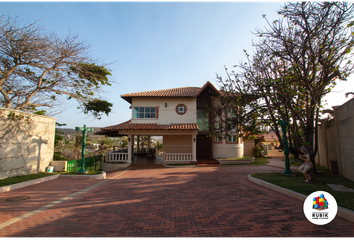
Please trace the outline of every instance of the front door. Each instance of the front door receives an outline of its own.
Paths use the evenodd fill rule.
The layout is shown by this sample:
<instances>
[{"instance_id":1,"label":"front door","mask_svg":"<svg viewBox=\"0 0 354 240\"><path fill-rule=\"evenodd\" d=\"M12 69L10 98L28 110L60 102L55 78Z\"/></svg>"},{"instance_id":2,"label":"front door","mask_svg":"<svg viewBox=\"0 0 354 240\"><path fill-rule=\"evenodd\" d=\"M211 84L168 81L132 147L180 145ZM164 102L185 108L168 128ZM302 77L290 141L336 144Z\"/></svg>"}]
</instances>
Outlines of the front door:
<instances>
[{"instance_id":1,"label":"front door","mask_svg":"<svg viewBox=\"0 0 354 240\"><path fill-rule=\"evenodd\" d=\"M212 138L207 136L208 135L199 135L198 133L197 138L197 159L208 159L212 158Z\"/></svg>"}]
</instances>

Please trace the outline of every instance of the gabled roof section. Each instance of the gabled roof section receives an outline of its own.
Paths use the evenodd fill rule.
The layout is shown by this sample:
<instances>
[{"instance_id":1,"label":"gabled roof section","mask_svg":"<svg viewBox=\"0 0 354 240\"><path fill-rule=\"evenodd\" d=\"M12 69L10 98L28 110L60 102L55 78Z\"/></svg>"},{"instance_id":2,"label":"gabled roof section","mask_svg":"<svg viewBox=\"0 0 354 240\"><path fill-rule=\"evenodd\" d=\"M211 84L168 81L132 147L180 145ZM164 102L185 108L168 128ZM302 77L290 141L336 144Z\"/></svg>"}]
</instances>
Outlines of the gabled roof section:
<instances>
[{"instance_id":1,"label":"gabled roof section","mask_svg":"<svg viewBox=\"0 0 354 240\"><path fill-rule=\"evenodd\" d=\"M142 92L132 93L125 94L121 95L122 98L131 104L132 102L132 98L194 98L198 97L201 93L205 91L210 90L217 95L221 95L221 92L218 90L208 81L202 88L198 87L187 87L177 88L158 90Z\"/></svg>"},{"instance_id":2,"label":"gabled roof section","mask_svg":"<svg viewBox=\"0 0 354 240\"><path fill-rule=\"evenodd\" d=\"M202 93L205 91L209 90L213 93L218 96L221 95L222 95L222 93L214 87L214 85L208 81L208 82L204 84L202 88L200 88L200 89L197 93L195 97L197 97Z\"/></svg>"},{"instance_id":3,"label":"gabled roof section","mask_svg":"<svg viewBox=\"0 0 354 240\"><path fill-rule=\"evenodd\" d=\"M197 124L195 123L188 123L172 124L168 124L146 123L131 123L131 120L119 124L102 128L101 127L101 131L94 133L97 135L110 135L111 132L117 132L124 130L138 130L142 131L147 130L157 131L172 130L198 130L199 128Z\"/></svg>"},{"instance_id":4,"label":"gabled roof section","mask_svg":"<svg viewBox=\"0 0 354 240\"><path fill-rule=\"evenodd\" d=\"M193 98L200 89L199 87L183 87L181 88L176 88L159 90L142 92L124 94L120 96L125 100L130 103L132 103L132 98Z\"/></svg>"}]
</instances>

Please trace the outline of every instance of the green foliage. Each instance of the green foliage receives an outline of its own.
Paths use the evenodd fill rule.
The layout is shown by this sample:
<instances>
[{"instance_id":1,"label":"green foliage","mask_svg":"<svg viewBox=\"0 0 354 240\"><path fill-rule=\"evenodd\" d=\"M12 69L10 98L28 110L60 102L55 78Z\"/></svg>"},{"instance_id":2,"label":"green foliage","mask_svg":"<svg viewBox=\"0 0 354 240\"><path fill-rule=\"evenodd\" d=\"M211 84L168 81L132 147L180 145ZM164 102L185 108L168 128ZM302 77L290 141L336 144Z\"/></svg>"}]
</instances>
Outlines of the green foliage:
<instances>
[{"instance_id":1,"label":"green foliage","mask_svg":"<svg viewBox=\"0 0 354 240\"><path fill-rule=\"evenodd\" d=\"M63 147L64 144L63 143L64 137L59 134L63 134L63 132L56 128L55 127L54 145L54 152L53 159L54 161L59 160L67 160L67 157L66 159L61 151ZM56 122L55 125L58 126L66 126L66 124L64 122L63 124Z\"/></svg>"},{"instance_id":2,"label":"green foliage","mask_svg":"<svg viewBox=\"0 0 354 240\"><path fill-rule=\"evenodd\" d=\"M101 85L107 85L111 86L111 85L109 81L108 76L112 76L111 71L107 70L105 66L99 66L94 63L89 64L87 63L78 63L78 64L74 66L70 66L70 69L72 73L78 74L78 75L81 80L77 82L84 83L84 79L85 80L89 82L88 86L90 87L93 86L98 87Z\"/></svg>"},{"instance_id":3,"label":"green foliage","mask_svg":"<svg viewBox=\"0 0 354 240\"><path fill-rule=\"evenodd\" d=\"M261 157L263 149L261 146L255 145L256 146L252 147L251 152L252 150L252 156L255 156L257 158Z\"/></svg>"},{"instance_id":4,"label":"green foliage","mask_svg":"<svg viewBox=\"0 0 354 240\"><path fill-rule=\"evenodd\" d=\"M317 136L317 124L319 117L320 109L323 105L321 101L323 95L331 91L339 79L346 79L353 71L354 66L352 62L353 55L351 51L354 45L353 20L354 4L347 2L288 2L279 12L281 19L274 21L268 21L266 17L268 28L255 30L255 35L260 36L259 41L254 43L255 51L252 57L245 51L246 61L236 65L231 73L226 69L227 76L226 80L219 77L219 82L227 96L254 96L258 100L249 104L249 113L258 119L259 124L270 126L282 143L282 134L277 120L284 118L288 123L289 149L292 154L297 155L297 149L304 144L310 149L312 161L317 153L317 140L313 138Z\"/></svg>"},{"instance_id":5,"label":"green foliage","mask_svg":"<svg viewBox=\"0 0 354 240\"><path fill-rule=\"evenodd\" d=\"M101 118L102 113L105 113L108 117L108 115L111 111L111 106L112 108L113 104L104 100L96 99L92 100L83 104L84 112L84 114L86 114L90 113L96 118L100 120Z\"/></svg>"},{"instance_id":6,"label":"green foliage","mask_svg":"<svg viewBox=\"0 0 354 240\"><path fill-rule=\"evenodd\" d=\"M88 55L89 50L89 46L84 42L79 41L77 35L68 34L67 36L61 37L47 31L37 24L39 22L26 23L19 21L15 17L0 15L0 60L1 78L0 85L1 93L0 106L30 112L34 112L41 115L46 114L45 110L37 111L38 108L46 108L51 109L55 106L60 106L65 97L68 99L74 99L78 101L80 107L85 103L94 100L93 96L102 92L101 86L111 86L110 76L113 76L108 68L104 65L100 65Z\"/></svg>"},{"instance_id":7,"label":"green foliage","mask_svg":"<svg viewBox=\"0 0 354 240\"><path fill-rule=\"evenodd\" d=\"M156 150L157 152L161 152L163 148L163 146L162 142L158 141L157 140L156 146Z\"/></svg>"},{"instance_id":8,"label":"green foliage","mask_svg":"<svg viewBox=\"0 0 354 240\"><path fill-rule=\"evenodd\" d=\"M62 152L54 152L53 159L54 161L67 160L68 160L64 155Z\"/></svg>"},{"instance_id":9,"label":"green foliage","mask_svg":"<svg viewBox=\"0 0 354 240\"><path fill-rule=\"evenodd\" d=\"M121 142L121 144L119 144L123 147L121 148L126 148L124 147L128 146L128 138L124 138Z\"/></svg>"},{"instance_id":10,"label":"green foliage","mask_svg":"<svg viewBox=\"0 0 354 240\"><path fill-rule=\"evenodd\" d=\"M98 150L94 152L96 153L94 154L103 155L104 155L106 151L112 147L113 142L114 141L105 137L103 137L98 141L99 147L98 145Z\"/></svg>"},{"instance_id":11,"label":"green foliage","mask_svg":"<svg viewBox=\"0 0 354 240\"><path fill-rule=\"evenodd\" d=\"M41 115L45 116L46 114L46 110L39 110L41 111L37 111L32 114Z\"/></svg>"}]
</instances>

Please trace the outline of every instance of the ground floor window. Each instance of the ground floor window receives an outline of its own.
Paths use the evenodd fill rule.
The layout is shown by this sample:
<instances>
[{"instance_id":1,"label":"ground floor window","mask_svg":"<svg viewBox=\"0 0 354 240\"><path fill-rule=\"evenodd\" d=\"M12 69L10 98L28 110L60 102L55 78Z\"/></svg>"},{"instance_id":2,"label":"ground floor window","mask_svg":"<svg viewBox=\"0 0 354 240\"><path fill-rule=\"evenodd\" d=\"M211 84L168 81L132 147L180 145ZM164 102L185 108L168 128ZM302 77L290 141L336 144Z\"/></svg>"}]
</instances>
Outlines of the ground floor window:
<instances>
[{"instance_id":1,"label":"ground floor window","mask_svg":"<svg viewBox=\"0 0 354 240\"><path fill-rule=\"evenodd\" d=\"M215 136L215 142L217 143L221 143L222 142L222 138L219 134L219 136Z\"/></svg>"},{"instance_id":2,"label":"ground floor window","mask_svg":"<svg viewBox=\"0 0 354 240\"><path fill-rule=\"evenodd\" d=\"M237 143L238 141L238 137L235 135L231 135L227 136L227 141L230 143Z\"/></svg>"}]
</instances>

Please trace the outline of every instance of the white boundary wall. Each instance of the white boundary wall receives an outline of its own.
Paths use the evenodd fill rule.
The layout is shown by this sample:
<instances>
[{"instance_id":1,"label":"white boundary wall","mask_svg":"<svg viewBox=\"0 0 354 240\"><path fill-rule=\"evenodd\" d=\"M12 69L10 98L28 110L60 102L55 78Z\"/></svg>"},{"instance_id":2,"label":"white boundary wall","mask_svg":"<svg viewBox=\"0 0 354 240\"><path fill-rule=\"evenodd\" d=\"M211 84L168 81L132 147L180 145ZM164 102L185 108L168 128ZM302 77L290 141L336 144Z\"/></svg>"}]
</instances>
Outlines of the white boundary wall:
<instances>
[{"instance_id":1,"label":"white boundary wall","mask_svg":"<svg viewBox=\"0 0 354 240\"><path fill-rule=\"evenodd\" d=\"M17 176L26 175L39 172L44 172L53 159L55 128L55 118L31 114L16 110L3 108L0 108L0 113L2 117L0 119L0 136L4 138L0 139L1 148L0 146L0 179ZM6 121L4 120L11 111L16 115L22 115L24 120L21 121L20 128L14 128L17 130L15 134L8 133L3 137L10 127ZM30 123L24 123L24 121L28 117ZM15 120L14 124L19 124Z\"/></svg>"}]
</instances>

